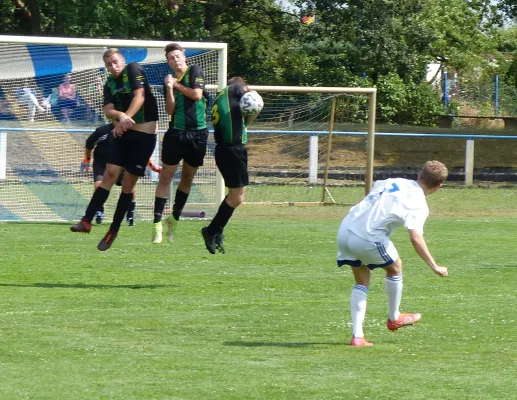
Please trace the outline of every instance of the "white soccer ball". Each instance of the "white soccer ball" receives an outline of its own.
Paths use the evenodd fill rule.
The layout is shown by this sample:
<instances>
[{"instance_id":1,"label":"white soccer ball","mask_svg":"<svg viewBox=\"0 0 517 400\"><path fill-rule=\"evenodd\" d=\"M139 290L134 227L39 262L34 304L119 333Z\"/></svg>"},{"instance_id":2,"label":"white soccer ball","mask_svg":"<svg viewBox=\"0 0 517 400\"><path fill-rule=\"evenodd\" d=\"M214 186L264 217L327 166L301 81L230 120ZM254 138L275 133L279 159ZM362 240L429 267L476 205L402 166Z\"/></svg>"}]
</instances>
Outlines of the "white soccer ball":
<instances>
[{"instance_id":1,"label":"white soccer ball","mask_svg":"<svg viewBox=\"0 0 517 400\"><path fill-rule=\"evenodd\" d=\"M241 110L244 114L253 115L259 114L263 107L264 103L262 97L255 91L249 91L243 95L240 101L240 106Z\"/></svg>"}]
</instances>

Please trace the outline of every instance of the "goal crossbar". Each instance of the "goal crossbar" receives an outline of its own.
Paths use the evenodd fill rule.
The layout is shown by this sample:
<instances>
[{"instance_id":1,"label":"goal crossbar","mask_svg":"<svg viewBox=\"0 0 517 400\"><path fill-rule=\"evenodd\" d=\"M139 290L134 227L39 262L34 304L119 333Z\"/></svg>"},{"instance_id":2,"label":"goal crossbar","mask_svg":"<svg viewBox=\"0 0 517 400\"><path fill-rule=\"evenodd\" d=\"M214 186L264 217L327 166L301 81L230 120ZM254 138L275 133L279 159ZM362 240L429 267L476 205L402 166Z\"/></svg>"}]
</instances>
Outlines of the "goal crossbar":
<instances>
[{"instance_id":1,"label":"goal crossbar","mask_svg":"<svg viewBox=\"0 0 517 400\"><path fill-rule=\"evenodd\" d=\"M51 44L72 46L76 47L80 46L111 47L132 47L155 48L163 48L172 41L129 40L119 39L101 39L79 38L47 37L26 36L4 35L0 35L0 43L25 44L38 44L47 45ZM227 50L227 43L205 42L181 42L176 42L184 48L200 50Z\"/></svg>"}]
</instances>

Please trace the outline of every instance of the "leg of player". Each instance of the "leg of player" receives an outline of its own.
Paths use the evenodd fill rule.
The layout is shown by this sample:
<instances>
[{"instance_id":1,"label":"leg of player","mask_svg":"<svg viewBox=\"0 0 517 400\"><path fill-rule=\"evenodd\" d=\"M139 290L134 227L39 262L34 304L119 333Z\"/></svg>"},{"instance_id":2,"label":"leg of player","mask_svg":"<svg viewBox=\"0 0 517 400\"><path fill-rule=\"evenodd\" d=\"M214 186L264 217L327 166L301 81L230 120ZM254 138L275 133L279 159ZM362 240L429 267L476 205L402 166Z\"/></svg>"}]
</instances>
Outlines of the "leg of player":
<instances>
[{"instance_id":1,"label":"leg of player","mask_svg":"<svg viewBox=\"0 0 517 400\"><path fill-rule=\"evenodd\" d=\"M103 219L104 215L104 206L101 206L97 212L96 213L95 218L96 224L102 224Z\"/></svg>"},{"instance_id":2,"label":"leg of player","mask_svg":"<svg viewBox=\"0 0 517 400\"><path fill-rule=\"evenodd\" d=\"M356 347L364 347L371 346L373 345L364 338L363 323L365 318L368 292L369 288L371 273L370 269L364 265L359 267L352 267L352 271L355 279L355 284L352 290L350 304L353 336L350 345Z\"/></svg>"},{"instance_id":3,"label":"leg of player","mask_svg":"<svg viewBox=\"0 0 517 400\"><path fill-rule=\"evenodd\" d=\"M36 107L33 103L29 103L28 106L28 118L30 122L34 122L35 118L36 111Z\"/></svg>"},{"instance_id":4,"label":"leg of player","mask_svg":"<svg viewBox=\"0 0 517 400\"><path fill-rule=\"evenodd\" d=\"M395 262L384 268L386 272L385 288L387 297L388 309L388 314L387 329L394 331L402 327L412 325L416 323L421 319L421 313L409 314L400 313L399 309L401 301L403 286L402 263L399 257Z\"/></svg>"},{"instance_id":5,"label":"leg of player","mask_svg":"<svg viewBox=\"0 0 517 400\"><path fill-rule=\"evenodd\" d=\"M106 170L101 183L94 193L88 205L85 213L80 222L70 227L72 232L76 232L89 233L91 230L91 223L96 213L105 203L109 196L110 190L118 178L122 170L122 167L112 164L107 164Z\"/></svg>"},{"instance_id":6,"label":"leg of player","mask_svg":"<svg viewBox=\"0 0 517 400\"><path fill-rule=\"evenodd\" d=\"M103 205L96 211L95 218L96 224L101 224L103 219L104 210L104 206ZM100 180L95 180L94 183L95 190L97 190L100 185L102 181L102 177ZM97 179L97 177L93 177L96 179Z\"/></svg>"},{"instance_id":7,"label":"leg of player","mask_svg":"<svg viewBox=\"0 0 517 400\"><path fill-rule=\"evenodd\" d=\"M128 225L129 226L135 226L134 216L136 207L136 189L133 193L132 200L129 206L127 213L126 218Z\"/></svg>"},{"instance_id":8,"label":"leg of player","mask_svg":"<svg viewBox=\"0 0 517 400\"><path fill-rule=\"evenodd\" d=\"M215 216L209 225L202 232L205 241L205 245L209 251L213 254L212 249L216 249L222 253L225 254L224 243L224 236L223 232L225 227L232 216L234 211L244 200L245 187L239 187L237 188L229 188L228 194L221 204Z\"/></svg>"},{"instance_id":9,"label":"leg of player","mask_svg":"<svg viewBox=\"0 0 517 400\"><path fill-rule=\"evenodd\" d=\"M168 241L172 243L177 229L177 225L184 207L187 201L195 175L199 167L193 167L183 160L182 175L175 194L175 200L173 205L172 214L167 219L167 228L168 226L167 235Z\"/></svg>"},{"instance_id":10,"label":"leg of player","mask_svg":"<svg viewBox=\"0 0 517 400\"><path fill-rule=\"evenodd\" d=\"M157 244L162 243L162 235L163 227L161 221L169 193L169 189L173 178L178 166L179 165L169 165L163 163L161 173L160 171L159 179L155 194L153 229L152 243Z\"/></svg>"},{"instance_id":11,"label":"leg of player","mask_svg":"<svg viewBox=\"0 0 517 400\"><path fill-rule=\"evenodd\" d=\"M122 190L118 200L114 215L113 220L107 233L99 243L97 248L101 251L104 251L110 248L113 242L116 238L122 222L127 212L133 197L135 186L139 178L139 176L134 175L126 171L122 183Z\"/></svg>"}]
</instances>

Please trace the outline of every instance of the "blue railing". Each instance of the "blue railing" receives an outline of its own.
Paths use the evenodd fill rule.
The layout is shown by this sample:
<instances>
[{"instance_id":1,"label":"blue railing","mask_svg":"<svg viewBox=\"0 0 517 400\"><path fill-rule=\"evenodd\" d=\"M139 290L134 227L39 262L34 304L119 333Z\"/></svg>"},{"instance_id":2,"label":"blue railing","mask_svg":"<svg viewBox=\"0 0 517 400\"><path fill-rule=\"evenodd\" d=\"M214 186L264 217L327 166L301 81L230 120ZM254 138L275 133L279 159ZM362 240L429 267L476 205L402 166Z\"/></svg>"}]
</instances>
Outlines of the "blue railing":
<instances>
[{"instance_id":1,"label":"blue railing","mask_svg":"<svg viewBox=\"0 0 517 400\"><path fill-rule=\"evenodd\" d=\"M517 135L493 135L469 133L456 134L444 133L422 133L400 132L376 132L375 136L410 137L437 138L456 138L468 140L485 139L494 139L513 140L517 139ZM9 132L53 132L76 133L90 133L94 131L96 127L85 129L57 128L0 127L0 131ZM284 130L258 130L250 129L247 134L281 134L304 135L327 135L329 131L299 130L294 131ZM367 132L347 131L334 131L332 135L361 136L367 136ZM160 130L159 133L164 133L166 130ZM213 133L212 129L209 133Z\"/></svg>"}]
</instances>

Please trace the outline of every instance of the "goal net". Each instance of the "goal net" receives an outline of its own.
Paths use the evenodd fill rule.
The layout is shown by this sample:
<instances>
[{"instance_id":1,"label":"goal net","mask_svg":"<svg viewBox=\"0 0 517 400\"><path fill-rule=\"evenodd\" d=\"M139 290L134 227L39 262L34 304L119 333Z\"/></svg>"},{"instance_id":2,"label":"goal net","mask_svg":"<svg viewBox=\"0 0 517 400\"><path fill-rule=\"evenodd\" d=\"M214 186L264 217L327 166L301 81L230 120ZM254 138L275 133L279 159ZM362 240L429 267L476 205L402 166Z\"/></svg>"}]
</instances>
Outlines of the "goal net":
<instances>
[{"instance_id":1,"label":"goal net","mask_svg":"<svg viewBox=\"0 0 517 400\"><path fill-rule=\"evenodd\" d=\"M373 147L375 116L375 88L312 87L250 86L260 93L264 101L264 108L248 131L248 145L250 184L245 197L246 203L281 204L341 203L340 193L344 192L342 188L352 185L365 186L367 192L371 186L373 174Z\"/></svg>"},{"instance_id":2,"label":"goal net","mask_svg":"<svg viewBox=\"0 0 517 400\"><path fill-rule=\"evenodd\" d=\"M92 173L79 172L86 138L99 126L106 123L102 111L102 88L107 75L102 56L106 48L118 47L128 63L136 60L143 66L159 105L159 143L153 155L154 162L160 163L160 145L169 120L166 110L162 86L164 77L172 71L165 60L164 49L168 42L117 40L76 39L0 36L0 220L28 220L33 221L76 220L82 216L94 189ZM204 69L210 97L215 97L217 89L226 86L226 43L179 43L186 49L188 64L198 64ZM213 138L210 136L205 165L198 170L186 210L213 212L216 202L216 173ZM137 185L137 219L152 219L157 174L149 170ZM74 101L64 103L59 101L58 87L68 77L77 90ZM114 211L120 188L114 186L105 208L106 218L110 219ZM173 186L178 182L181 172L181 165L176 174Z\"/></svg>"},{"instance_id":3,"label":"goal net","mask_svg":"<svg viewBox=\"0 0 517 400\"><path fill-rule=\"evenodd\" d=\"M159 104L159 142L152 159L159 164L162 137L168 125L162 86L165 75L172 72L165 60L163 49L170 42L0 36L0 220L58 221L80 219L94 190L91 172L80 172L79 166L83 157L85 140L97 127L105 123L102 111L102 86L107 74L101 56L108 47L119 47L127 62L136 61L143 66ZM250 183L246 195L246 203L257 204L340 203L339 188L348 183L370 187L373 175L373 147L375 116L375 88L348 88L251 86L264 97L265 106L258 118L249 128L248 142ZM213 155L215 146L211 133L204 166L198 170L185 211L205 211L207 216L213 215L225 193L224 183L217 172ZM214 99L217 89L226 86L226 45L218 43L179 43L185 48L189 64L200 64L204 70L210 95ZM137 186L137 219L152 219L157 174L148 170ZM65 108L56 97L57 88L68 76L77 89L76 101ZM112 218L120 188L114 187L105 208L106 218ZM361 148L362 159L350 163L351 154L357 154L356 148ZM177 184L181 173L179 168L172 186Z\"/></svg>"}]
</instances>

